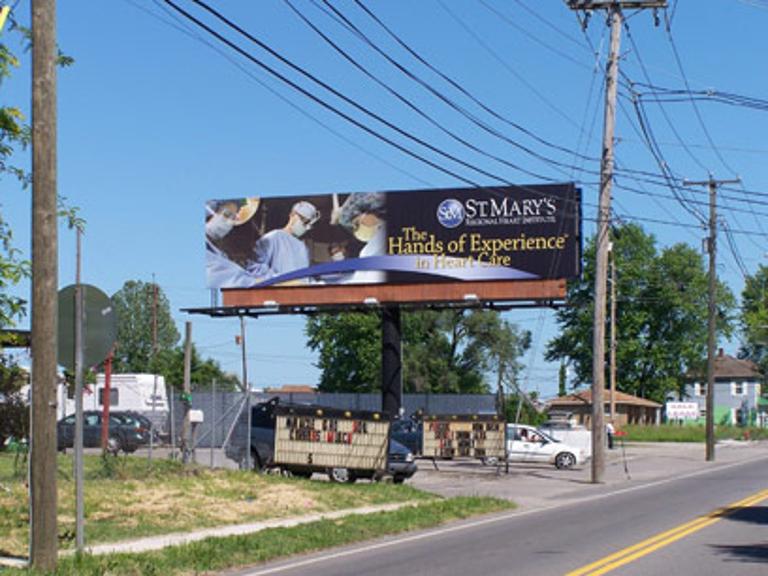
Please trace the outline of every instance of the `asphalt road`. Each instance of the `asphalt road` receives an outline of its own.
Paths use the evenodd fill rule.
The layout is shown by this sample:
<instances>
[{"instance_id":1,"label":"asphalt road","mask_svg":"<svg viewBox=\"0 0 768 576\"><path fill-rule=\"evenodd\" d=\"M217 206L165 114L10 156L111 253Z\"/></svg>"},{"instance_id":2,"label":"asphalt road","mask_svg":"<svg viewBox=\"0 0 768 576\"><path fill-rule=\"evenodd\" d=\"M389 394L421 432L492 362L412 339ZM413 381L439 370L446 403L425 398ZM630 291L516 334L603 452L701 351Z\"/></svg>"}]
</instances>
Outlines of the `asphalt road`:
<instances>
[{"instance_id":1,"label":"asphalt road","mask_svg":"<svg viewBox=\"0 0 768 576\"><path fill-rule=\"evenodd\" d=\"M610 573L636 575L663 574L706 576L711 575L766 575L768 569L768 456L744 462L705 468L697 472L635 486L586 492L583 499L545 509L534 509L488 517L435 529L300 557L239 571L239 575L334 576L367 574L374 576L431 575L579 575ZM722 509L750 497L740 508Z\"/></svg>"}]
</instances>

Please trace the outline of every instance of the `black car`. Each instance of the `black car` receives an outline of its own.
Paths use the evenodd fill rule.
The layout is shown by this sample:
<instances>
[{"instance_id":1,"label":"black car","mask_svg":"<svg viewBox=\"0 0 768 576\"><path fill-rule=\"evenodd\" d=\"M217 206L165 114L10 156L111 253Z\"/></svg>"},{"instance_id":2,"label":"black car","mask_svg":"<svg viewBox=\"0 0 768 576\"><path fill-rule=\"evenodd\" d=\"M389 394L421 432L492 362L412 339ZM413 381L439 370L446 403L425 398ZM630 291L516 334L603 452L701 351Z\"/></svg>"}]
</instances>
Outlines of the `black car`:
<instances>
[{"instance_id":1,"label":"black car","mask_svg":"<svg viewBox=\"0 0 768 576\"><path fill-rule=\"evenodd\" d=\"M152 425L151 420L146 416L140 413L133 411L112 411L110 414L122 420L126 424L132 426L141 434L145 437L145 443L150 443L150 434L154 433L154 441L159 442L160 437L157 427Z\"/></svg>"},{"instance_id":2,"label":"black car","mask_svg":"<svg viewBox=\"0 0 768 576\"><path fill-rule=\"evenodd\" d=\"M149 431L138 425L136 421L118 412L114 412L110 414L109 427L109 435L107 449L111 453L116 454L121 451L131 453L149 442ZM83 446L88 448L101 447L102 412L98 411L84 411L83 416ZM63 451L74 446L75 426L76 415L72 414L60 420L57 424L57 450Z\"/></svg>"},{"instance_id":3,"label":"black car","mask_svg":"<svg viewBox=\"0 0 768 576\"><path fill-rule=\"evenodd\" d=\"M423 425L421 421L410 419L399 419L392 422L390 430L390 435L392 439L398 442L407 448L415 455L421 455L422 451L422 440L423 432L422 427Z\"/></svg>"}]
</instances>

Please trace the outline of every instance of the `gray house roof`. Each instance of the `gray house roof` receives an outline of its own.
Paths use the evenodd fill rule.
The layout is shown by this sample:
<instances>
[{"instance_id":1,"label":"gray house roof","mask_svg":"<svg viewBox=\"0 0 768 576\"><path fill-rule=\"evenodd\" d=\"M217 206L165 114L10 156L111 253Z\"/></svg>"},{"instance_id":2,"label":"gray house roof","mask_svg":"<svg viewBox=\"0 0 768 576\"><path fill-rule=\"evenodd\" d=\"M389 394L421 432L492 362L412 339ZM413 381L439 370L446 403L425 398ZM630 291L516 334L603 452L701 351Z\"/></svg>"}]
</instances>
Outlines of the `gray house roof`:
<instances>
[{"instance_id":1,"label":"gray house roof","mask_svg":"<svg viewBox=\"0 0 768 576\"><path fill-rule=\"evenodd\" d=\"M744 359L739 359L724 353L720 348L715 359L715 380L732 380L736 379L747 380L761 380L762 376L754 362ZM706 378L706 372L692 371L686 375L687 379L694 381Z\"/></svg>"}]
</instances>

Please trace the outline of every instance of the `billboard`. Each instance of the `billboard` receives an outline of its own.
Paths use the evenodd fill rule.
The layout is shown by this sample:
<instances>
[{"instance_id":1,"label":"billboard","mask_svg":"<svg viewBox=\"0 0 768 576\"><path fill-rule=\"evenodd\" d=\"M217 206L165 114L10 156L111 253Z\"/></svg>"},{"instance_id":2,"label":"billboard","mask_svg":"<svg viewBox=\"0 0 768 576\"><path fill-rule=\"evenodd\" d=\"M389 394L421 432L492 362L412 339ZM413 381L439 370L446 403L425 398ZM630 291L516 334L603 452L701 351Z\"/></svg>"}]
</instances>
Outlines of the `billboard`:
<instances>
[{"instance_id":1,"label":"billboard","mask_svg":"<svg viewBox=\"0 0 768 576\"><path fill-rule=\"evenodd\" d=\"M287 288L320 289L332 287L353 289L358 286L461 284L475 287L478 283L563 280L580 274L581 245L580 192L573 184L540 185L312 195L297 197L258 197L212 200L206 204L206 271L209 288L274 290Z\"/></svg>"}]
</instances>

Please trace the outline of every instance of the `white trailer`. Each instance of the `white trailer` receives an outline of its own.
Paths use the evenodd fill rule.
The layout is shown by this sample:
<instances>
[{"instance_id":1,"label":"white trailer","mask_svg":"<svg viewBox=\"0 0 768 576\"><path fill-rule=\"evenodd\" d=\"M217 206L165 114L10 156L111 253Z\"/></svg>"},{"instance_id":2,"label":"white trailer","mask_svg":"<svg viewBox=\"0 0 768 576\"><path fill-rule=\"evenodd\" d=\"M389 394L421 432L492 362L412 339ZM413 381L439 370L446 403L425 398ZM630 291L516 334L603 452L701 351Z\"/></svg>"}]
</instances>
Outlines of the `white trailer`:
<instances>
[{"instance_id":1,"label":"white trailer","mask_svg":"<svg viewBox=\"0 0 768 576\"><path fill-rule=\"evenodd\" d=\"M148 374L112 374L110 388L110 409L124 411L128 410L138 412L149 416L153 411L156 417L166 418L169 409L164 376ZM105 382L104 374L97 374L97 383L86 386L83 397L84 410L101 410L103 406ZM68 397L65 402L66 408L66 415L74 413L74 399Z\"/></svg>"}]
</instances>

